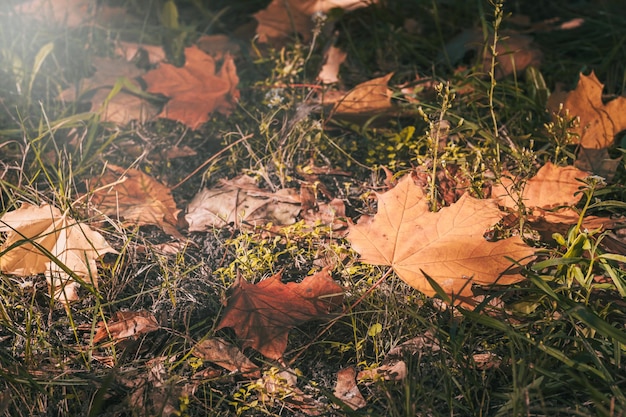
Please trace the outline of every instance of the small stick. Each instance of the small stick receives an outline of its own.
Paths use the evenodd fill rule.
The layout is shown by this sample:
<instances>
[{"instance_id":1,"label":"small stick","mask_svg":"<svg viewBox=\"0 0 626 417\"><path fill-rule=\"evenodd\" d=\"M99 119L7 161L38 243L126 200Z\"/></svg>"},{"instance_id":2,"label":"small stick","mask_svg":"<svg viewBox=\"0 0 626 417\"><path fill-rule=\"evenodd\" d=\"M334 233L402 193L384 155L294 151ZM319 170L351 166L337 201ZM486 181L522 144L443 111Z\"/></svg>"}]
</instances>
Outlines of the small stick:
<instances>
[{"instance_id":1,"label":"small stick","mask_svg":"<svg viewBox=\"0 0 626 417\"><path fill-rule=\"evenodd\" d=\"M230 149L236 145L252 137L254 135L250 134L241 138L229 145L224 148L215 154L213 155L182 180L171 188L172 191L177 188L196 174L203 168L222 154Z\"/></svg>"}]
</instances>

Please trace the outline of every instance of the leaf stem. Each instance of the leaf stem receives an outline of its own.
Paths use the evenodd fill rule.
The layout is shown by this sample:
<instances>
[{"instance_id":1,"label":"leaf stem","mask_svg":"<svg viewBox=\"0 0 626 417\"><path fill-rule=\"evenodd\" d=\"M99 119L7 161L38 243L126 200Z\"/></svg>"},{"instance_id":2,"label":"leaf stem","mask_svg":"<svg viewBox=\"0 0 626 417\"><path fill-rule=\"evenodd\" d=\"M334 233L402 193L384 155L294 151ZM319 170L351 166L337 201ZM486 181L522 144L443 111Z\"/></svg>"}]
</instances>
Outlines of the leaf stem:
<instances>
[{"instance_id":1,"label":"leaf stem","mask_svg":"<svg viewBox=\"0 0 626 417\"><path fill-rule=\"evenodd\" d=\"M248 135L244 136L227 146L209 158L192 172L188 175L182 180L171 188L172 191L177 188L188 180L196 174L203 168L218 157L230 149L242 142L246 140L252 138L253 134Z\"/></svg>"}]
</instances>

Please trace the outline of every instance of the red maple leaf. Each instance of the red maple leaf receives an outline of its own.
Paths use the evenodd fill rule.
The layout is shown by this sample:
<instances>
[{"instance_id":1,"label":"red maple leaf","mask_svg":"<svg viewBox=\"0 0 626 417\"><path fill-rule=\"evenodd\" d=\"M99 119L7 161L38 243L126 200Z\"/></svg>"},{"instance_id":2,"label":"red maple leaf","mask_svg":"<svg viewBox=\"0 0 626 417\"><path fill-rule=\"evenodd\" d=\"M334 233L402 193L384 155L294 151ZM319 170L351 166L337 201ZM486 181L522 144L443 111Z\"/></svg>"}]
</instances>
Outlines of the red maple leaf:
<instances>
[{"instance_id":1,"label":"red maple leaf","mask_svg":"<svg viewBox=\"0 0 626 417\"><path fill-rule=\"evenodd\" d=\"M234 285L234 290L228 301L224 316L218 325L217 330L227 327L233 328L238 338L244 341L243 348L251 347L268 358L277 360L281 358L287 346L289 330L301 323L324 316L340 305L343 299L343 288L333 281L326 268L314 275L306 277L301 283L281 283L281 272L256 284L251 284L240 278Z\"/></svg>"},{"instance_id":2,"label":"red maple leaf","mask_svg":"<svg viewBox=\"0 0 626 417\"><path fill-rule=\"evenodd\" d=\"M143 77L148 86L147 91L151 93L160 93L170 98L159 117L180 121L194 130L207 121L209 112L217 111L228 116L231 113L239 96L239 91L236 87L239 81L232 56L226 54L224 61L219 71L216 71L216 63L213 57L205 53L196 46L185 48L185 65L180 68L170 64L161 64L158 68L147 73Z\"/></svg>"}]
</instances>

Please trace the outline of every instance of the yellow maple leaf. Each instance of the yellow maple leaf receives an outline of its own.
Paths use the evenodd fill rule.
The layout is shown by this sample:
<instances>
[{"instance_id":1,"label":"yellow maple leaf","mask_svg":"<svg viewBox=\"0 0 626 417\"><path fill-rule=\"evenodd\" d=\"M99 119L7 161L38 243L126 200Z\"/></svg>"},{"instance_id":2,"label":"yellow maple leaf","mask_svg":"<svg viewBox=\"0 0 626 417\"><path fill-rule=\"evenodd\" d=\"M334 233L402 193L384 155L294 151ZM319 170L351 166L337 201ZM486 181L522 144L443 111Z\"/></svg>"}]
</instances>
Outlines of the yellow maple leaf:
<instances>
[{"instance_id":1,"label":"yellow maple leaf","mask_svg":"<svg viewBox=\"0 0 626 417\"><path fill-rule=\"evenodd\" d=\"M429 296L434 296L436 292L423 274L430 276L451 298L465 303L472 294L471 284L489 285L494 284L511 284L524 279L519 273L509 271L514 263L509 259L524 260L533 255L534 250L524 244L520 237L516 236L495 242L487 242L483 235L485 231L503 218L504 214L499 211L494 200L479 200L465 194L455 203L437 212L429 212L427 200L421 188L415 184L411 176L407 174L392 190L378 195L378 213L374 216L363 216L356 225L351 225L347 238L353 247L361 256L361 262L378 265L389 265L403 281Z\"/></svg>"}]
</instances>

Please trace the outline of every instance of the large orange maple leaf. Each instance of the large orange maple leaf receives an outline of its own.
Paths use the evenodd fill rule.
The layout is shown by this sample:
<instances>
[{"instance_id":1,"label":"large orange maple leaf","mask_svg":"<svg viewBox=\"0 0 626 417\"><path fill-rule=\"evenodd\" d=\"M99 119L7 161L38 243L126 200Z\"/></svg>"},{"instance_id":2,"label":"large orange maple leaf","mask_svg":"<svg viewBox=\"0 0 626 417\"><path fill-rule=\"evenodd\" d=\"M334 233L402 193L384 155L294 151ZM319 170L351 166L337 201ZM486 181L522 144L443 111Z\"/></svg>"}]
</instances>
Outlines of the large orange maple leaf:
<instances>
[{"instance_id":1,"label":"large orange maple leaf","mask_svg":"<svg viewBox=\"0 0 626 417\"><path fill-rule=\"evenodd\" d=\"M237 85L239 81L232 56L226 54L221 68L216 73L216 63L213 57L205 53L196 46L185 48L185 64L181 69L170 64L161 64L158 68L147 73L143 77L148 86L147 91L151 93L160 93L170 98L159 117L180 121L191 128L196 129L207 121L208 114L217 111L228 116L232 112L239 97L239 91Z\"/></svg>"},{"instance_id":2,"label":"large orange maple leaf","mask_svg":"<svg viewBox=\"0 0 626 417\"><path fill-rule=\"evenodd\" d=\"M502 219L503 215L498 209L495 200L480 200L465 194L455 203L437 212L430 212L423 190L408 175L401 179L392 190L378 195L378 213L374 216L363 216L356 225L351 225L347 238L353 247L361 256L362 262L378 265L389 265L403 281L427 295L432 297L436 292L423 274L430 276L452 298L462 302L472 295L471 284L512 284L524 278L510 268L515 264L509 259L526 260L535 252L517 236L494 242L488 242L484 237L485 231Z\"/></svg>"},{"instance_id":3,"label":"large orange maple leaf","mask_svg":"<svg viewBox=\"0 0 626 417\"><path fill-rule=\"evenodd\" d=\"M602 92L604 85L599 81L594 72L587 76L581 74L576 89L568 94L563 106L572 115L580 117L580 125L573 130L578 136L578 142L584 149L599 149L611 146L614 142L615 135L626 128L626 97L619 97L604 104L602 100Z\"/></svg>"},{"instance_id":4,"label":"large orange maple leaf","mask_svg":"<svg viewBox=\"0 0 626 417\"><path fill-rule=\"evenodd\" d=\"M326 268L314 275L306 277L301 283L281 283L281 273L275 275L256 284L251 284L240 278L234 285L234 290L229 299L225 313L216 330L228 327L233 328L238 338L244 341L243 348L251 347L268 358L277 360L281 358L287 346L289 330L301 323L324 316L340 305L343 299L343 288L333 281Z\"/></svg>"},{"instance_id":5,"label":"large orange maple leaf","mask_svg":"<svg viewBox=\"0 0 626 417\"><path fill-rule=\"evenodd\" d=\"M91 199L92 205L104 214L123 218L127 224L144 225L157 225L167 233L178 238L183 237L176 229L178 210L170 189L153 178L139 170L130 168L128 169L108 163L106 172L92 185L93 194Z\"/></svg>"}]
</instances>

